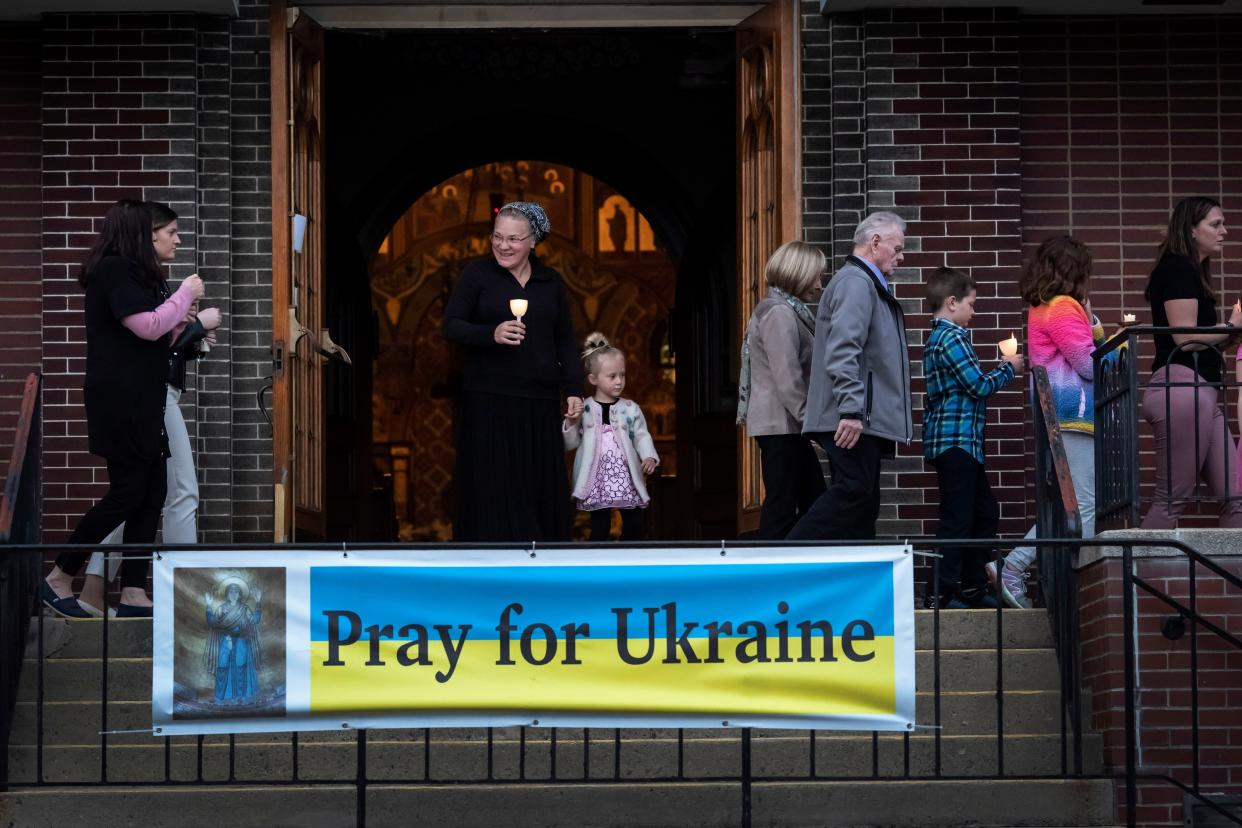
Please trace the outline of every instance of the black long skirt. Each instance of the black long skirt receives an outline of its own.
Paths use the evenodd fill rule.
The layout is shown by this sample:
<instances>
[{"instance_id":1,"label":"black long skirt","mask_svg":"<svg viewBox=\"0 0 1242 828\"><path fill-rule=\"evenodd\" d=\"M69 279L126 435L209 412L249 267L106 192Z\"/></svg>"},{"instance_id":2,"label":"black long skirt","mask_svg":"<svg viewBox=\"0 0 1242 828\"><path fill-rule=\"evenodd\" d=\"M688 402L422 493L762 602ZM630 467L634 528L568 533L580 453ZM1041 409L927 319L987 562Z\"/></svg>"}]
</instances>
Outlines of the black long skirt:
<instances>
[{"instance_id":1,"label":"black long skirt","mask_svg":"<svg viewBox=\"0 0 1242 828\"><path fill-rule=\"evenodd\" d=\"M556 399L531 399L467 391L463 394L458 422L456 462L456 509L454 519L454 542L499 541L566 541L570 536L572 512L561 425L560 401Z\"/></svg>"}]
</instances>

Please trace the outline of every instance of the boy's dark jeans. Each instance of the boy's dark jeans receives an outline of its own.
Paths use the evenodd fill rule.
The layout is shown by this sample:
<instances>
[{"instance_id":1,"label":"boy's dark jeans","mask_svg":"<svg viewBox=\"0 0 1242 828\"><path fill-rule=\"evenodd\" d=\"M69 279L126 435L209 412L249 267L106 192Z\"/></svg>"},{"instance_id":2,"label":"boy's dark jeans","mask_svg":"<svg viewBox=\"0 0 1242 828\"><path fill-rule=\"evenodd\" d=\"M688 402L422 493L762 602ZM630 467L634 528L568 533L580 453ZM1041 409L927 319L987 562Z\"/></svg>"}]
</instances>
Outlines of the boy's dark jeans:
<instances>
[{"instance_id":1,"label":"boy's dark jeans","mask_svg":"<svg viewBox=\"0 0 1242 828\"><path fill-rule=\"evenodd\" d=\"M984 465L975 460L967 451L954 446L930 461L937 473L940 502L940 519L936 537L940 539L995 539L999 523L999 507L988 482ZM939 574L939 592L943 594L959 589L987 588L985 565L993 556L993 550L986 547L942 547Z\"/></svg>"}]
</instances>

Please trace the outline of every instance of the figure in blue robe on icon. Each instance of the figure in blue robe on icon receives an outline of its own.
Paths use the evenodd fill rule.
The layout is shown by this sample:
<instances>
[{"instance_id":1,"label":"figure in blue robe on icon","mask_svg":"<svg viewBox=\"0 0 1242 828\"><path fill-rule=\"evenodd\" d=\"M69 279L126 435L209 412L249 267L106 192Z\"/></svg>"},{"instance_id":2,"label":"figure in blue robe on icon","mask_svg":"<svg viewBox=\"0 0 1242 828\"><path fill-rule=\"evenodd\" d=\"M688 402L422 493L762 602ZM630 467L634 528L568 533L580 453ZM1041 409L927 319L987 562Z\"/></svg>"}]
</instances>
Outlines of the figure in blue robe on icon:
<instances>
[{"instance_id":1,"label":"figure in blue robe on icon","mask_svg":"<svg viewBox=\"0 0 1242 828\"><path fill-rule=\"evenodd\" d=\"M207 648L204 652L204 667L214 675L214 700L219 705L244 705L256 701L259 695L258 670L261 665L261 653L258 644L258 629L261 618L261 591L257 588L253 591L254 609L246 603L245 583L236 578L228 578L222 585L226 599L216 607L211 593L205 593L206 619L210 634Z\"/></svg>"}]
</instances>

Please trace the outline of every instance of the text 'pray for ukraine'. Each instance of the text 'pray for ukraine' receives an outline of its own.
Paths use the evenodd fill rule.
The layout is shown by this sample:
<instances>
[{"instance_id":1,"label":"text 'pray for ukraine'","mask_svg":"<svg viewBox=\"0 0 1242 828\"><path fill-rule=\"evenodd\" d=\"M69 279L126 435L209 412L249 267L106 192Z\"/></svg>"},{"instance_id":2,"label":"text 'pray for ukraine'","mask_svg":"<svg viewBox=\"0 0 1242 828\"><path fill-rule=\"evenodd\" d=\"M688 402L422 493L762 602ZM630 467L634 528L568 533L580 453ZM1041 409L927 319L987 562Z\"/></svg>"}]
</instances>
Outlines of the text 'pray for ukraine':
<instances>
[{"instance_id":1,"label":"text 'pray for ukraine'","mask_svg":"<svg viewBox=\"0 0 1242 828\"><path fill-rule=\"evenodd\" d=\"M607 637L615 644L615 656L626 665L643 665L658 657L662 664L690 664L827 662L866 662L875 658L873 625L864 619L850 619L839 633L839 646L831 623L826 619L802 620L791 625L788 602L780 601L775 608L780 619L770 626L761 620L721 620L699 621L679 619L677 603L673 600L658 607L609 608L615 622ZM350 610L323 610L327 628L327 655L323 667L345 667L341 649L364 642L368 652L364 667L388 666L382 645L384 641L399 642L391 661L403 667L438 667L433 676L440 684L452 679L473 625L428 624L367 624L361 615ZM568 622L556 627L541 621L522 623L517 618L525 612L522 603L512 602L502 609L495 627L496 666L515 666L519 660L528 665L583 665L579 641L591 638L591 622ZM434 653L441 653L444 659L439 663Z\"/></svg>"}]
</instances>

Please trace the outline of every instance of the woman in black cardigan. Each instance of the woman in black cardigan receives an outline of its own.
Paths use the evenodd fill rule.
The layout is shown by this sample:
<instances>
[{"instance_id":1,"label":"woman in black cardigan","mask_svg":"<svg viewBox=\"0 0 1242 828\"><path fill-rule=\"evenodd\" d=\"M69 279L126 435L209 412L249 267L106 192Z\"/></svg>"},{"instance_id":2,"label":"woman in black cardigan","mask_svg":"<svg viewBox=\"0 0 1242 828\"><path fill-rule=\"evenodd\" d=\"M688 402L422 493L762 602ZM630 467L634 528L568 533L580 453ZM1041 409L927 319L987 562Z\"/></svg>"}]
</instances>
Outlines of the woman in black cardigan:
<instances>
[{"instance_id":1,"label":"woman in black cardigan","mask_svg":"<svg viewBox=\"0 0 1242 828\"><path fill-rule=\"evenodd\" d=\"M561 431L563 395L569 415L581 414L583 378L574 335L568 293L560 275L533 256L533 249L551 230L544 210L534 203L516 202L505 205L496 216L492 237L492 255L466 265L444 308L443 336L465 349L463 393L457 427L455 541L568 541L572 514Z\"/></svg>"},{"instance_id":2,"label":"woman in black cardigan","mask_svg":"<svg viewBox=\"0 0 1242 828\"><path fill-rule=\"evenodd\" d=\"M126 544L153 544L166 491L165 464L169 446L164 428L165 383L170 333L204 291L198 275L189 276L171 295L154 247L151 212L141 201L121 200L108 209L101 232L82 265L79 281L85 290L86 360L84 395L90 452L107 460L108 492L84 515L67 542L78 547L61 554L42 586L41 600L48 608L67 617L89 617L71 593L74 579L93 546L124 521ZM148 565L141 550L124 551L117 617L151 616L151 602L145 590Z\"/></svg>"}]
</instances>

